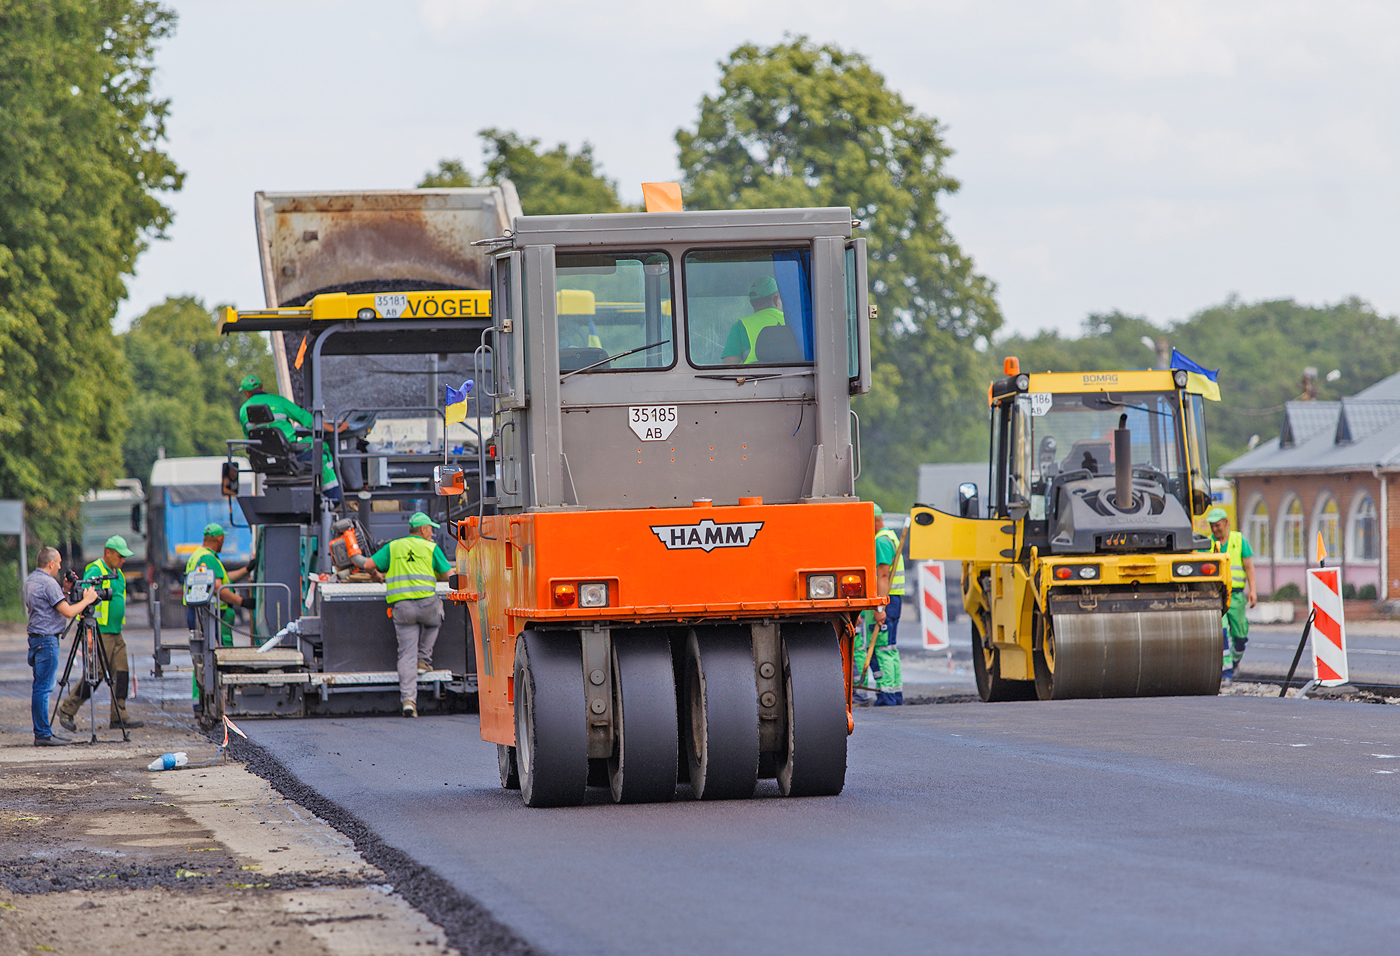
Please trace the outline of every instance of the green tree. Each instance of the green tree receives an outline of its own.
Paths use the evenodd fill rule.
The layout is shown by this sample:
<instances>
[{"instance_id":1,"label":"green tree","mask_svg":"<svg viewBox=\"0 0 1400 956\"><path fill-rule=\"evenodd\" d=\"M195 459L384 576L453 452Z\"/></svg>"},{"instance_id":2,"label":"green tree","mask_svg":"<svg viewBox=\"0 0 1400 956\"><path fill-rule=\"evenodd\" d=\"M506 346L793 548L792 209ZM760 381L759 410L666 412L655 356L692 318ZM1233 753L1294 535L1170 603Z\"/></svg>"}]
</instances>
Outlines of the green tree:
<instances>
[{"instance_id":1,"label":"green tree","mask_svg":"<svg viewBox=\"0 0 1400 956\"><path fill-rule=\"evenodd\" d=\"M1150 368L1155 357L1141 338L1163 339L1203 366L1219 369L1223 402L1206 402L1211 467L1215 469L1244 453L1253 434L1265 439L1278 435L1284 402L1300 397L1303 368L1311 366L1320 370L1317 399L1330 401L1359 391L1400 369L1400 321L1379 315L1371 306L1355 297L1333 305L1305 306L1288 299L1246 303L1233 299L1201 311L1181 322L1159 326L1144 318L1115 313L1089 316L1077 338L1067 338L1049 330L1030 336L1012 336L996 345L997 356L1017 355L1025 372ZM1334 368L1342 373L1335 382L1327 383L1325 375Z\"/></svg>"},{"instance_id":2,"label":"green tree","mask_svg":"<svg viewBox=\"0 0 1400 956\"><path fill-rule=\"evenodd\" d=\"M167 457L226 454L225 439L243 437L236 414L242 400L237 387L245 374L257 374L267 384L275 379L270 350L261 335L219 335L215 318L196 297L170 298L144 313L119 340L134 381L129 406L131 422L122 451L127 474L146 480L161 447Z\"/></svg>"},{"instance_id":3,"label":"green tree","mask_svg":"<svg viewBox=\"0 0 1400 956\"><path fill-rule=\"evenodd\" d=\"M162 149L168 102L152 95L154 45L174 28L174 13L144 0L0 0L0 271L0 497L26 499L33 533L44 544L74 537L80 518L77 498L90 487L106 485L118 474L130 379L110 326L137 258L150 238L162 235L171 215L155 194L180 188L182 175Z\"/></svg>"},{"instance_id":4,"label":"green tree","mask_svg":"<svg viewBox=\"0 0 1400 956\"><path fill-rule=\"evenodd\" d=\"M448 187L490 185L509 179L515 186L525 215L550 215L580 213L615 213L629 210L618 198L616 182L605 177L599 168L591 144L585 142L576 153L570 153L566 143L544 152L539 139L523 139L516 132L485 128L478 133L482 141L486 172L481 178L474 178L460 159L443 159L436 171L428 174L419 182L419 187Z\"/></svg>"},{"instance_id":5,"label":"green tree","mask_svg":"<svg viewBox=\"0 0 1400 956\"><path fill-rule=\"evenodd\" d=\"M1002 322L991 282L979 273L948 231L938 198L960 188L943 167L950 153L937 120L914 110L861 55L799 36L765 49L745 43L721 63L720 94L703 97L695 129L676 132L686 206L703 209L821 206L849 206L863 225L856 232L868 240L870 286L880 317L871 334L875 387L855 405L862 417L863 459L862 493L889 507L905 507L912 502L919 462L976 457L985 439L977 415L989 361L975 346L990 339Z\"/></svg>"}]
</instances>

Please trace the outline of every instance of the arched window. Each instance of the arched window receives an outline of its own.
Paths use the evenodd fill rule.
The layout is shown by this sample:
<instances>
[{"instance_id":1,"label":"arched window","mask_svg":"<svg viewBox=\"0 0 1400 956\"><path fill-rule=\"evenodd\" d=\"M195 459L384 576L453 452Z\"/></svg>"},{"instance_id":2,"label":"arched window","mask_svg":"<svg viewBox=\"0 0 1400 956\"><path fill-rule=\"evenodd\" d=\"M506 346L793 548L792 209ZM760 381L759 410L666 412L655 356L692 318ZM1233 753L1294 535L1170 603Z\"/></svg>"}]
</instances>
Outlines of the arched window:
<instances>
[{"instance_id":1,"label":"arched window","mask_svg":"<svg viewBox=\"0 0 1400 956\"><path fill-rule=\"evenodd\" d=\"M1257 496L1246 514L1244 534L1256 556L1263 558L1272 553L1272 540L1270 520L1267 504L1262 496Z\"/></svg>"},{"instance_id":2,"label":"arched window","mask_svg":"<svg viewBox=\"0 0 1400 956\"><path fill-rule=\"evenodd\" d=\"M1297 497L1293 496L1283 510L1279 536L1280 559L1288 561L1302 561L1306 560L1305 519L1301 502Z\"/></svg>"},{"instance_id":3,"label":"arched window","mask_svg":"<svg viewBox=\"0 0 1400 956\"><path fill-rule=\"evenodd\" d=\"M1317 508L1316 515L1315 533L1312 537L1315 543L1316 536L1320 535L1328 558L1335 562L1342 558L1340 534L1341 528L1339 505L1335 497L1330 494L1324 494Z\"/></svg>"},{"instance_id":4,"label":"arched window","mask_svg":"<svg viewBox=\"0 0 1400 956\"><path fill-rule=\"evenodd\" d=\"M1379 549L1377 511L1373 498L1368 494L1363 494L1356 501L1352 509L1351 526L1351 545L1349 557L1359 560L1369 561L1378 559Z\"/></svg>"}]
</instances>

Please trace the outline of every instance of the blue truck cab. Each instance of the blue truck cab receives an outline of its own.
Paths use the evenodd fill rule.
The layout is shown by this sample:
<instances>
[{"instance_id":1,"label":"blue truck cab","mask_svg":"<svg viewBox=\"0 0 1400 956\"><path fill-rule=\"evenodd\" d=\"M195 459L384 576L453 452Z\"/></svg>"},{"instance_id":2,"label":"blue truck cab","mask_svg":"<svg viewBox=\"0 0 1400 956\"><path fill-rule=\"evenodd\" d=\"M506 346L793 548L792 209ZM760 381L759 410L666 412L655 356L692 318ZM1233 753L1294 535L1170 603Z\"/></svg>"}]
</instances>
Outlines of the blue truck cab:
<instances>
[{"instance_id":1,"label":"blue truck cab","mask_svg":"<svg viewBox=\"0 0 1400 956\"><path fill-rule=\"evenodd\" d=\"M218 522L227 532L220 558L227 565L240 566L250 560L252 552L252 531L241 509L224 497L221 488L221 469L224 457L161 458L154 463L147 493L147 564L156 596L160 603L162 627L184 629L183 576L188 557L202 544L204 526ZM241 474L240 494L252 495L252 475L246 471Z\"/></svg>"}]
</instances>

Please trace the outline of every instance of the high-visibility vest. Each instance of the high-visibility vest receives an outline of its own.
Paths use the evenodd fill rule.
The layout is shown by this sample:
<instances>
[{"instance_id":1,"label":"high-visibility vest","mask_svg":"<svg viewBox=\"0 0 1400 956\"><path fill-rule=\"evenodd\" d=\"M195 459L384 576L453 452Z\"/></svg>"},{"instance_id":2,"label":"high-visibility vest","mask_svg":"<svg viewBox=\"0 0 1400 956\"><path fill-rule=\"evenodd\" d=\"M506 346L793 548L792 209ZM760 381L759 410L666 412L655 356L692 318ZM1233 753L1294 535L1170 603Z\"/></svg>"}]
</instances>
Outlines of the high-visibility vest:
<instances>
[{"instance_id":1,"label":"high-visibility vest","mask_svg":"<svg viewBox=\"0 0 1400 956\"><path fill-rule=\"evenodd\" d=\"M94 576L105 576L113 573L101 558L87 565L84 572L84 579ZM109 620L110 610L110 601L103 601L98 603L98 609L96 613L96 620L99 626L106 626ZM124 590L124 580L119 577L108 583L114 588L114 595L116 590ZM95 570L97 575L92 575Z\"/></svg>"},{"instance_id":2,"label":"high-visibility vest","mask_svg":"<svg viewBox=\"0 0 1400 956\"><path fill-rule=\"evenodd\" d=\"M390 562L386 577L386 601L391 605L401 600L426 598L436 594L436 575L433 569L433 560L436 543L417 535L409 535L389 542Z\"/></svg>"},{"instance_id":3,"label":"high-visibility vest","mask_svg":"<svg viewBox=\"0 0 1400 956\"><path fill-rule=\"evenodd\" d=\"M1243 536L1239 531L1229 533L1227 540L1226 550L1231 564L1232 590L1240 590L1246 588L1247 578L1243 562L1242 550L1243 546Z\"/></svg>"},{"instance_id":4,"label":"high-visibility vest","mask_svg":"<svg viewBox=\"0 0 1400 956\"><path fill-rule=\"evenodd\" d=\"M227 573L216 553L202 545L195 549L188 560L185 570L186 579L192 573L202 556L207 555L213 556L218 567L217 577L213 603L218 606L218 590L226 581Z\"/></svg>"},{"instance_id":5,"label":"high-visibility vest","mask_svg":"<svg viewBox=\"0 0 1400 956\"><path fill-rule=\"evenodd\" d=\"M888 529L883 529L877 533L876 538L886 538L895 548L895 562L892 570L891 583L889 595L894 596L902 596L905 592L905 568L904 559L900 547L900 538Z\"/></svg>"},{"instance_id":6,"label":"high-visibility vest","mask_svg":"<svg viewBox=\"0 0 1400 956\"><path fill-rule=\"evenodd\" d=\"M769 327L785 325L784 313L780 309L769 307L740 320L748 337L749 344L748 355L743 364L752 364L757 361L756 350L757 339L762 330Z\"/></svg>"}]
</instances>

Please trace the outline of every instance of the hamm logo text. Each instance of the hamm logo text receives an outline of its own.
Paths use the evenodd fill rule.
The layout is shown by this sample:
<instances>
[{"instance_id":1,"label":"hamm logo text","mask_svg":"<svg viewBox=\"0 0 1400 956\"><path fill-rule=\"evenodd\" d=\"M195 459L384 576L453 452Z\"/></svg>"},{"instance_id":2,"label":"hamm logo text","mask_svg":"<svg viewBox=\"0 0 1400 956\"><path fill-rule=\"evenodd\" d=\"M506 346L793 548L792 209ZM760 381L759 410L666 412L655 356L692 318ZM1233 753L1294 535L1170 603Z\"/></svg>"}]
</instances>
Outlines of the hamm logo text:
<instances>
[{"instance_id":1,"label":"hamm logo text","mask_svg":"<svg viewBox=\"0 0 1400 956\"><path fill-rule=\"evenodd\" d=\"M708 552L716 548L747 547L762 527L764 522L725 523L719 524L710 519L705 519L695 525L651 526L652 530L667 549L698 549Z\"/></svg>"}]
</instances>

